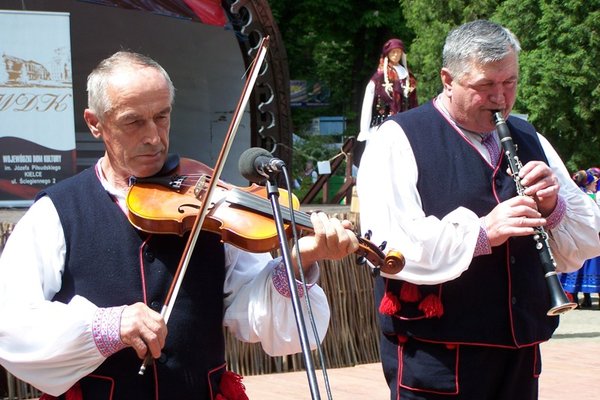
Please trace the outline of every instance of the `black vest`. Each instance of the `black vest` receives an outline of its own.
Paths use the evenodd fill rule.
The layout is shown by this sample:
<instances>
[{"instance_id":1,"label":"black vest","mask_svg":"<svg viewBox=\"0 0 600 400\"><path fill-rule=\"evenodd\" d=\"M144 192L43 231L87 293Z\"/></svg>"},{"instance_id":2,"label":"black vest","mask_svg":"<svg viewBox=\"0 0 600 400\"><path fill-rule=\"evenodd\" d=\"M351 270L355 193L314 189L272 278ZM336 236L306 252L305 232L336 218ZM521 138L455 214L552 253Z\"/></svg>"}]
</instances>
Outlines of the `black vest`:
<instances>
[{"instance_id":1,"label":"black vest","mask_svg":"<svg viewBox=\"0 0 600 400\"><path fill-rule=\"evenodd\" d=\"M103 188L92 167L42 192L39 196L48 195L57 209L66 239L66 260L61 289L53 300L67 303L74 295L81 295L100 307L122 306L144 301L159 313L188 238L174 235L150 235L135 229L109 194ZM201 232L168 323L168 335L162 356L154 364L157 372L150 366L142 377L138 373L141 363L133 349L126 348L107 358L105 362L81 382L84 399L109 399L109 392L113 391L112 399L212 399L216 394L220 377L225 368L223 326L224 248L217 235Z\"/></svg>"},{"instance_id":2,"label":"black vest","mask_svg":"<svg viewBox=\"0 0 600 400\"><path fill-rule=\"evenodd\" d=\"M440 285L420 285L419 289L423 297L430 293L439 296L444 309L442 317L424 318L416 303L402 303L398 314L391 316L379 314L383 333L393 335L406 335L428 340L442 342L482 344L516 347L548 340L558 325L558 317L548 317L546 313L550 307L550 298L533 237L510 238L504 245L493 248L492 254L475 257L467 270L458 278ZM391 117L404 129L414 153L419 173L417 188L423 203L424 215L441 218L461 205L481 216L487 215L498 203L496 196L502 201L517 195L515 183L506 172L508 166L504 155L500 168L493 169L473 146L444 119L430 102L420 107ZM547 162L534 128L523 120L510 116L508 123L514 141L518 147L518 155L523 164L531 160L542 160ZM376 305L381 301L385 286L394 293L400 291L401 281L378 278L376 284Z\"/></svg>"}]
</instances>

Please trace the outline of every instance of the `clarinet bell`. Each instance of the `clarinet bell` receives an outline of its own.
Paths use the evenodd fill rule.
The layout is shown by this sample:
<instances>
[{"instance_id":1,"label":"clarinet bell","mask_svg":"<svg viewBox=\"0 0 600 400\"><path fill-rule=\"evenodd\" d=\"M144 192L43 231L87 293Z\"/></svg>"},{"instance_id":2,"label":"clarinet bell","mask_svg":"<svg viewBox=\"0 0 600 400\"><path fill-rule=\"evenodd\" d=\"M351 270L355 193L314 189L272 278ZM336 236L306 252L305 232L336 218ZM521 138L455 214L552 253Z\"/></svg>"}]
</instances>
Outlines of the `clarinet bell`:
<instances>
[{"instance_id":1,"label":"clarinet bell","mask_svg":"<svg viewBox=\"0 0 600 400\"><path fill-rule=\"evenodd\" d=\"M574 302L570 302L564 291L556 274L551 275L546 277L546 278L550 292L550 298L551 306L547 313L548 316L557 316L572 310L576 308L577 304Z\"/></svg>"}]
</instances>

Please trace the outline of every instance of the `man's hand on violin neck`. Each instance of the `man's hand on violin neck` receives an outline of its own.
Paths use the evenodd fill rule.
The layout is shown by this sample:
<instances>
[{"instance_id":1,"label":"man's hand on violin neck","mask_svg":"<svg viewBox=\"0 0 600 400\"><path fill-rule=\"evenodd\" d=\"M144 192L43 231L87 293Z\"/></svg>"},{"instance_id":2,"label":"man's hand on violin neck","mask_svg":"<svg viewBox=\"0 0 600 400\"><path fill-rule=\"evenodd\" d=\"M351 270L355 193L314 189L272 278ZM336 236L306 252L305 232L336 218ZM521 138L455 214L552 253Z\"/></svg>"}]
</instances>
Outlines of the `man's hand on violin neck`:
<instances>
[{"instance_id":1,"label":"man's hand on violin neck","mask_svg":"<svg viewBox=\"0 0 600 400\"><path fill-rule=\"evenodd\" d=\"M140 359L144 359L149 350L153 358L160 358L161 350L165 345L165 341L167 334L167 327L162 316L141 302L125 307L121 316L121 320L120 333L122 342L127 345L133 347Z\"/></svg>"},{"instance_id":2,"label":"man's hand on violin neck","mask_svg":"<svg viewBox=\"0 0 600 400\"><path fill-rule=\"evenodd\" d=\"M296 260L295 253L299 250L304 268L307 268L315 262L320 260L327 259L335 260L340 259L358 250L359 246L359 242L356 236L352 230L352 223L346 220L342 221L336 218L329 218L324 212L320 212L311 214L311 220L315 234L303 237L299 240L297 248L293 248L292 259L295 264ZM297 265L294 266L297 271Z\"/></svg>"}]
</instances>

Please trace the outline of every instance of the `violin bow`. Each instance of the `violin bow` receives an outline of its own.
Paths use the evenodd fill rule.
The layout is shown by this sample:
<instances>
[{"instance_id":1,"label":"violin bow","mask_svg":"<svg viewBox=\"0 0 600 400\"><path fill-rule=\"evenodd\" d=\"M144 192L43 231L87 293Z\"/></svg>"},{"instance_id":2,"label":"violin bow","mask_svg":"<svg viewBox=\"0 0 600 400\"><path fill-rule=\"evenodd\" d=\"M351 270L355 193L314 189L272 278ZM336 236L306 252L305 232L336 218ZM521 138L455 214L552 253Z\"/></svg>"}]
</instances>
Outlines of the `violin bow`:
<instances>
[{"instance_id":1,"label":"violin bow","mask_svg":"<svg viewBox=\"0 0 600 400\"><path fill-rule=\"evenodd\" d=\"M168 321L181 286L194 249L212 200L212 194L218 182L241 120L244 111L266 55L268 48L269 40L269 36L264 36L259 44L259 50L253 62L236 108L233 119L230 124L215 166L213 170L213 176L209 180L207 188L204 193L204 198L201 204L178 266L174 275L173 280L165 299L161 314L166 324ZM148 353L139 370L139 375L144 375L147 364L152 360L152 356Z\"/></svg>"}]
</instances>

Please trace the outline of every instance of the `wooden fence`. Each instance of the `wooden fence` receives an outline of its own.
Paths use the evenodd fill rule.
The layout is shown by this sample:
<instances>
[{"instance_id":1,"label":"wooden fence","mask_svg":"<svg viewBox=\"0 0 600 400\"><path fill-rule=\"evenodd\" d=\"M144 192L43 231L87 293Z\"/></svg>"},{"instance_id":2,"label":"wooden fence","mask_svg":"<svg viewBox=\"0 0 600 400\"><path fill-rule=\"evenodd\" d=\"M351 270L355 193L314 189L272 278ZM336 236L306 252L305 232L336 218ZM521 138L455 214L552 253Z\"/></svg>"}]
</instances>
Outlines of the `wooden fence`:
<instances>
[{"instance_id":1,"label":"wooden fence","mask_svg":"<svg viewBox=\"0 0 600 400\"><path fill-rule=\"evenodd\" d=\"M373 296L373 281L369 267L356 264L356 256L349 256L339 261L324 261L320 262L321 278L319 283L326 293L331 309L331 319L328 332L324 339L322 347L326 368L337 368L369 363L379 362L379 338ZM282 357L270 357L264 352L259 344L250 344L241 342L225 331L227 349L226 358L229 368L242 375L257 375L305 370L304 359L301 353ZM0 366L0 399L30 399L39 396L36 390L9 375ZM353 221L358 228L357 214L349 211L349 206L324 209L329 215ZM12 228L11 224L1 223L0 228L0 251ZM312 355L316 369L322 367L317 352L313 350Z\"/></svg>"},{"instance_id":2,"label":"wooden fence","mask_svg":"<svg viewBox=\"0 0 600 400\"><path fill-rule=\"evenodd\" d=\"M320 262L321 274L320 284L327 296L331 310L331 319L328 332L322 346L326 368L336 368L376 362L379 362L379 338L373 296L373 280L369 267L356 264L356 256L349 256L339 261L324 261ZM302 354L280 357L270 357L263 352L259 344L241 343L227 334L227 361L230 368L243 375L254 375L296 371L304 369ZM358 225L356 214L348 212L329 212L329 216L335 216L341 219L348 219ZM320 361L315 350L313 357L316 367L320 367Z\"/></svg>"}]
</instances>

